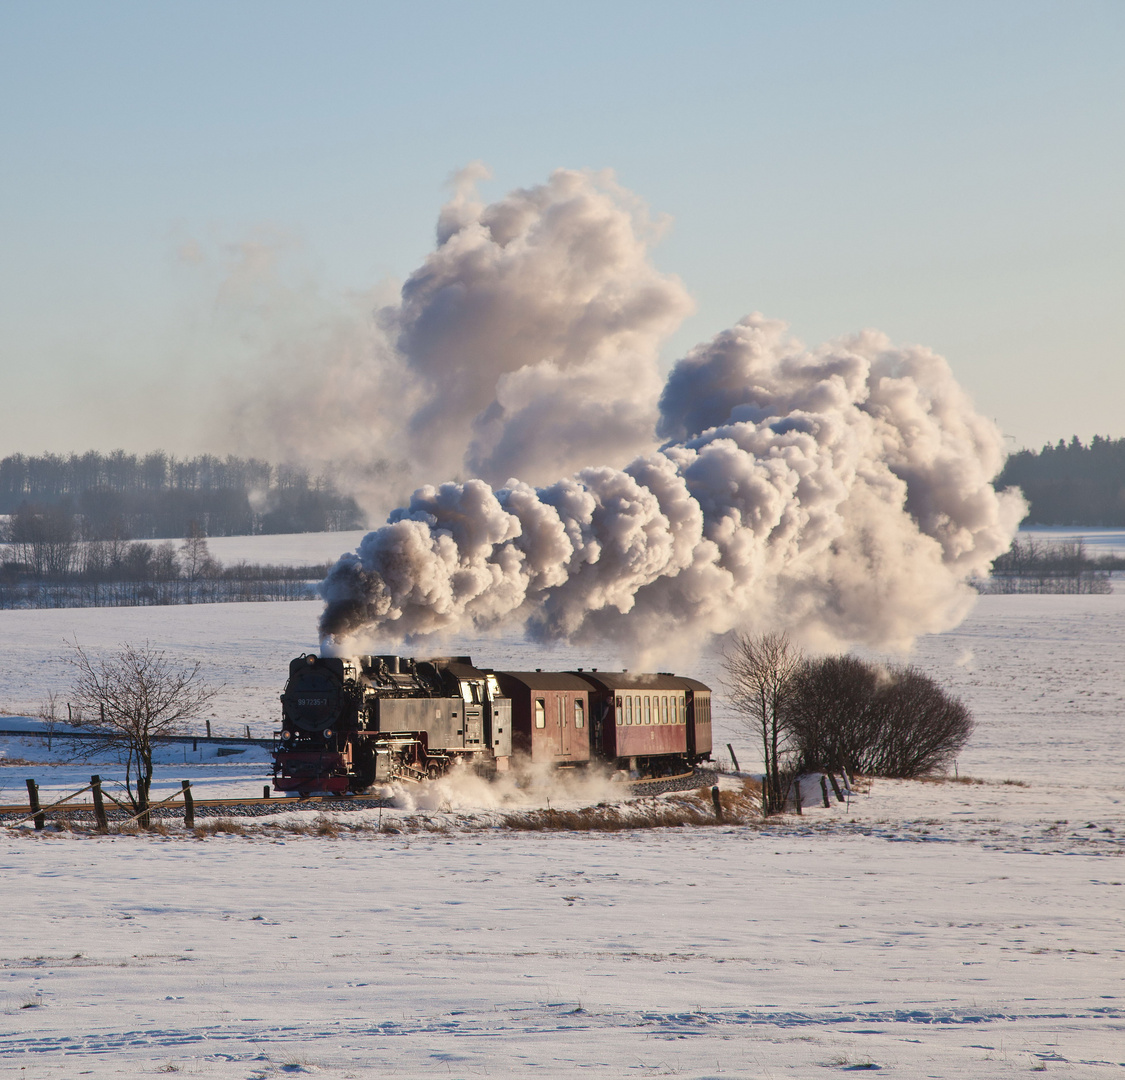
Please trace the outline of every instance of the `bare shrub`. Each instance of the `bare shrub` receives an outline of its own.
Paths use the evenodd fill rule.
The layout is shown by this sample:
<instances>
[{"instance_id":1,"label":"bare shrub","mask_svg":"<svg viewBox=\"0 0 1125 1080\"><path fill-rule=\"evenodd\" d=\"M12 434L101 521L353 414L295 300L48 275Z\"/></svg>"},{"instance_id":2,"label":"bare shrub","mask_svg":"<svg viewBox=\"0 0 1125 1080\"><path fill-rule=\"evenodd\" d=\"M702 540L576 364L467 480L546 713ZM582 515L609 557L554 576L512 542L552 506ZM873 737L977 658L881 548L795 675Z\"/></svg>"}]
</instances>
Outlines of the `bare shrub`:
<instances>
[{"instance_id":1,"label":"bare shrub","mask_svg":"<svg viewBox=\"0 0 1125 1080\"><path fill-rule=\"evenodd\" d=\"M821 769L888 777L917 777L936 772L957 756L973 730L972 714L960 700L948 694L931 678L911 666L885 668L848 656L831 656L805 662L795 676L785 704L784 724L796 748L802 771Z\"/></svg>"},{"instance_id":2,"label":"bare shrub","mask_svg":"<svg viewBox=\"0 0 1125 1080\"><path fill-rule=\"evenodd\" d=\"M804 662L794 677L792 693L786 703L785 724L798 748L801 770L807 772L819 769L856 773L864 748L878 739L879 721L876 705L881 673L877 668L852 656L829 656Z\"/></svg>"},{"instance_id":3,"label":"bare shrub","mask_svg":"<svg viewBox=\"0 0 1125 1080\"><path fill-rule=\"evenodd\" d=\"M892 777L915 777L934 772L951 762L964 746L974 729L969 709L958 699L946 693L933 679L912 667L893 669L889 682L880 688L877 701L882 718L880 737L869 749L860 771L873 775Z\"/></svg>"}]
</instances>

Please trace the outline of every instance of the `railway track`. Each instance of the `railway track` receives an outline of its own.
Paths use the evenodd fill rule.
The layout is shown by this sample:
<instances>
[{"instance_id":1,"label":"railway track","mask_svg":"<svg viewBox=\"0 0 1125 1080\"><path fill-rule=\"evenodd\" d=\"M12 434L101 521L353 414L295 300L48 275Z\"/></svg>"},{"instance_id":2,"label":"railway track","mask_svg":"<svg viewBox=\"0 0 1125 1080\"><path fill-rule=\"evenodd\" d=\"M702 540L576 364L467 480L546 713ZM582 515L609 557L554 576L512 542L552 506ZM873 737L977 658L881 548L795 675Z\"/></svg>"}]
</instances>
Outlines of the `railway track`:
<instances>
[{"instance_id":1,"label":"railway track","mask_svg":"<svg viewBox=\"0 0 1125 1080\"><path fill-rule=\"evenodd\" d=\"M295 797L192 799L195 817L245 816L250 817L267 816L296 809L317 808L330 812L394 807L393 799L360 795L342 796L315 796ZM702 769L673 776L618 782L633 794L647 796L713 784L717 775L714 771ZM77 802L47 807L42 811L47 818L62 817L94 821L94 810L92 802ZM10 825L32 818L33 813L28 804L0 805L0 825ZM151 816L160 819L184 818L185 803L181 800L158 803L151 808ZM131 816L123 809L107 804L106 811L109 822L124 822Z\"/></svg>"}]
</instances>

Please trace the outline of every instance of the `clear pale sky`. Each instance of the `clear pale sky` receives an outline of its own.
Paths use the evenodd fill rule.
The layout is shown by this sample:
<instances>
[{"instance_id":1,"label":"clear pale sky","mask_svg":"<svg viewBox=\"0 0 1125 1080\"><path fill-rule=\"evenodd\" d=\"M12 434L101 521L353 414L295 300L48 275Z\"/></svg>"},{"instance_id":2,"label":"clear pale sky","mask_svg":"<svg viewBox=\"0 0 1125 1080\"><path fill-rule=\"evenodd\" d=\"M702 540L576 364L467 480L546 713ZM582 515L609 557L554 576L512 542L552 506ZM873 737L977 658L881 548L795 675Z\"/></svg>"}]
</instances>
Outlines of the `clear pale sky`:
<instances>
[{"instance_id":1,"label":"clear pale sky","mask_svg":"<svg viewBox=\"0 0 1125 1080\"><path fill-rule=\"evenodd\" d=\"M666 363L755 309L784 320L810 345L868 326L941 351L982 409L1021 447L1074 435L1125 434L1125 2L956 2L584 3L110 2L0 2L0 453L105 449L207 451L207 402L239 364L255 362L256 334L213 313L226 274L248 242L272 253L278 276L315 311L393 287L426 256L451 173L478 158L493 170L484 197L544 181L555 167L609 169L671 226L653 256L660 269L680 274L698 307L665 349Z\"/></svg>"}]
</instances>

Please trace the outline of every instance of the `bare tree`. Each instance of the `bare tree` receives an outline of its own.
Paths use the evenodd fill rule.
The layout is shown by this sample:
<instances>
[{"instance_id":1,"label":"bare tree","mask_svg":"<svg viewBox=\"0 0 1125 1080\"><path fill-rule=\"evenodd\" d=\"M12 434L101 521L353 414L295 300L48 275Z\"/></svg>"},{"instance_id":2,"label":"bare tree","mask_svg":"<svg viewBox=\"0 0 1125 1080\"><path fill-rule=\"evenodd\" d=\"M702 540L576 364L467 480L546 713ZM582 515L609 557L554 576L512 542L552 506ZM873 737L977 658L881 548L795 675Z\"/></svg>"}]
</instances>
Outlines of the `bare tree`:
<instances>
[{"instance_id":1,"label":"bare tree","mask_svg":"<svg viewBox=\"0 0 1125 1080\"><path fill-rule=\"evenodd\" d=\"M12 514L9 526L9 536L18 560L26 565L36 577L58 579L66 576L72 568L77 550L77 532L75 518L68 500L58 504L42 506L24 503Z\"/></svg>"},{"instance_id":2,"label":"bare tree","mask_svg":"<svg viewBox=\"0 0 1125 1080\"><path fill-rule=\"evenodd\" d=\"M742 716L746 725L761 741L765 773L763 783L763 813L767 815L781 812L784 808L789 776L781 764L789 749L789 733L785 723L786 706L792 692L795 677L802 664L802 655L785 634L776 632L757 636L741 633L735 635L722 655L726 687L733 706Z\"/></svg>"},{"instance_id":3,"label":"bare tree","mask_svg":"<svg viewBox=\"0 0 1125 1080\"><path fill-rule=\"evenodd\" d=\"M53 743L53 736L59 724L63 722L60 711L59 695L54 691L49 691L46 698L41 704L37 714L38 718L42 720L48 736L48 750L52 749Z\"/></svg>"},{"instance_id":4,"label":"bare tree","mask_svg":"<svg viewBox=\"0 0 1125 1080\"><path fill-rule=\"evenodd\" d=\"M219 567L209 552L206 535L194 519L190 524L188 533L180 547L180 554L184 575L190 583L194 583L197 579L212 576Z\"/></svg>"},{"instance_id":5,"label":"bare tree","mask_svg":"<svg viewBox=\"0 0 1125 1080\"><path fill-rule=\"evenodd\" d=\"M91 658L75 640L68 658L77 673L71 696L82 718L82 726L100 733L99 745L115 748L126 758L125 794L135 814L139 814L142 827L148 827L149 794L153 777L153 752L162 739L181 732L187 719L196 714L213 698L215 692L199 677L200 663L183 667L147 642L142 646L126 644L110 657Z\"/></svg>"}]
</instances>

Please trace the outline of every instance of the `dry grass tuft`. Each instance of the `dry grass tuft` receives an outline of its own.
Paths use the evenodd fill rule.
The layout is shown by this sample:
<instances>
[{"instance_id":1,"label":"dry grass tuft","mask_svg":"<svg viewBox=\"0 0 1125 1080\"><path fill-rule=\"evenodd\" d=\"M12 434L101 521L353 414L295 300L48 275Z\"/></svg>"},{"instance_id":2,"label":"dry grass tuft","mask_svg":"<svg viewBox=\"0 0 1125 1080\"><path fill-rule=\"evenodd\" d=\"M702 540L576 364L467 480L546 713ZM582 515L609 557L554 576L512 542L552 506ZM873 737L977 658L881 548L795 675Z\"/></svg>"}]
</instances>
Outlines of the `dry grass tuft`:
<instances>
[{"instance_id":1,"label":"dry grass tuft","mask_svg":"<svg viewBox=\"0 0 1125 1080\"><path fill-rule=\"evenodd\" d=\"M1011 786L1027 788L1031 786L1028 782L1017 780L1008 779L1001 781L989 780L967 776L930 775L914 778L916 782L934 784L955 784L971 786Z\"/></svg>"},{"instance_id":2,"label":"dry grass tuft","mask_svg":"<svg viewBox=\"0 0 1125 1080\"><path fill-rule=\"evenodd\" d=\"M196 838L203 839L212 836L223 834L239 836L245 836L248 832L247 828L242 822L223 818L217 818L195 826L193 833Z\"/></svg>"},{"instance_id":3,"label":"dry grass tuft","mask_svg":"<svg viewBox=\"0 0 1125 1080\"><path fill-rule=\"evenodd\" d=\"M340 837L340 825L336 822L329 818L322 815L315 820L312 830L315 835L323 837L336 838Z\"/></svg>"},{"instance_id":4,"label":"dry grass tuft","mask_svg":"<svg viewBox=\"0 0 1125 1080\"><path fill-rule=\"evenodd\" d=\"M752 781L744 781L743 791L720 791L723 821L716 820L711 790L705 787L689 793L667 795L649 800L633 800L617 805L605 804L573 810L535 810L506 814L501 819L501 826L517 831L594 831L613 832L637 829L647 829L724 824L743 824L760 819L760 786Z\"/></svg>"}]
</instances>

